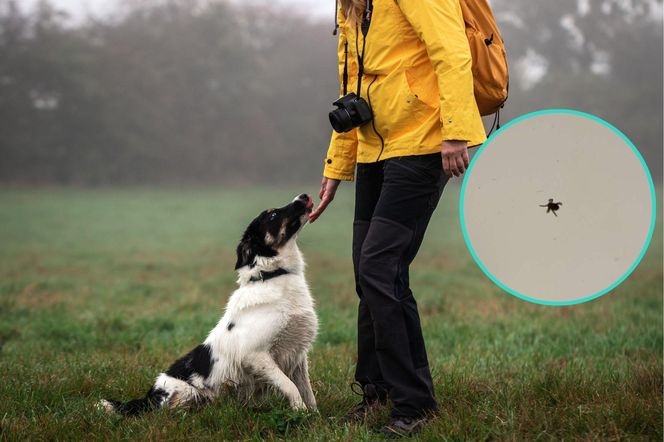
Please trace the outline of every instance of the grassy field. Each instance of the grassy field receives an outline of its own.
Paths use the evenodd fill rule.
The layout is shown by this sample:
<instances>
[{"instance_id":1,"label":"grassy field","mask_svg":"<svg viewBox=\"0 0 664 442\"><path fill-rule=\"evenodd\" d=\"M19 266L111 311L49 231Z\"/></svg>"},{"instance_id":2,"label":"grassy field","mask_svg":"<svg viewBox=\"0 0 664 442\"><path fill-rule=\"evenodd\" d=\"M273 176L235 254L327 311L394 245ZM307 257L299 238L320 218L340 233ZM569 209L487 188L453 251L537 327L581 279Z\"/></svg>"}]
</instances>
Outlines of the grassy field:
<instances>
[{"instance_id":1,"label":"grassy field","mask_svg":"<svg viewBox=\"0 0 664 442\"><path fill-rule=\"evenodd\" d=\"M322 327L309 363L320 415L291 414L284 401L275 396L267 409L246 409L233 400L221 400L195 411L160 411L135 419L107 418L92 407L100 397L127 398L142 395L160 370L202 340L217 320L235 284L234 249L244 226L260 209L289 200L296 193L313 189L278 189L161 191L141 190L83 191L68 190L0 191L0 438L6 440L107 439L192 440L374 440L372 429L387 413L374 415L367 426L342 426L334 420L359 400L349 389L354 366L356 301L352 281L350 252L352 201L351 186L347 186L326 215L302 233L300 244L308 260L308 278L317 302ZM480 272L465 248L458 223L458 186L448 187L410 277L420 308L441 413L418 438L422 440L498 440L619 439L662 440L662 248L661 223L644 261L623 284L603 298L578 306L559 308L528 304L499 290Z\"/></svg>"}]
</instances>

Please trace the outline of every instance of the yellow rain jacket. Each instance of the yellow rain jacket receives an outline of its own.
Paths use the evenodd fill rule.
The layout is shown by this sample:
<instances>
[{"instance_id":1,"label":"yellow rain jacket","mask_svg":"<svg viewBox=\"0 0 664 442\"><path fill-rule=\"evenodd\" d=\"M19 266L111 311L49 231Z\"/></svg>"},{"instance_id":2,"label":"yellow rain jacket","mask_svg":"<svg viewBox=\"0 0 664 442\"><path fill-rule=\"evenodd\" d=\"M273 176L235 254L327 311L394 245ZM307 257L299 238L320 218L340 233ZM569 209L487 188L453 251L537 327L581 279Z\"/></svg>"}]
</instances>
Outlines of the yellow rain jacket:
<instances>
[{"instance_id":1,"label":"yellow rain jacket","mask_svg":"<svg viewBox=\"0 0 664 442\"><path fill-rule=\"evenodd\" d=\"M373 111L374 121L345 133L333 133L325 162L324 177L352 181L356 163L369 163L399 156L439 153L442 140L466 140L469 146L476 146L486 141L485 132L475 99L472 72L472 59L459 0L374 0L371 22L366 41L361 96L369 102ZM344 43L348 41L348 92L356 92L358 67L357 52L362 50L363 40L361 29L345 19L343 11L340 7L338 11L339 36L338 53L340 79L344 64Z\"/></svg>"}]
</instances>

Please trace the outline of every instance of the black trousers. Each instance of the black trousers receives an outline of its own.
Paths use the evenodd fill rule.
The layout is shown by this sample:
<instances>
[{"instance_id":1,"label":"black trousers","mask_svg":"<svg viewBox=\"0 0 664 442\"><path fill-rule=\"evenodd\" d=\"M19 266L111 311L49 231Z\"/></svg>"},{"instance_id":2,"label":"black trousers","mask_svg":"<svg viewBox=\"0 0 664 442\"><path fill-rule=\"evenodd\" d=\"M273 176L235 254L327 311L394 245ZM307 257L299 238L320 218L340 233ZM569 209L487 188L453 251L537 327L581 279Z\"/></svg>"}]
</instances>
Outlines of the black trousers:
<instances>
[{"instance_id":1,"label":"black trousers","mask_svg":"<svg viewBox=\"0 0 664 442\"><path fill-rule=\"evenodd\" d=\"M357 294L360 298L358 314L358 355L355 378L364 387L370 384L381 399L389 398L393 404L392 416L416 417L436 410L437 406L415 299L409 285L409 266L417 254L430 219L436 207L447 179L442 171L441 154L398 157L374 163L358 164L353 235L353 259Z\"/></svg>"}]
</instances>

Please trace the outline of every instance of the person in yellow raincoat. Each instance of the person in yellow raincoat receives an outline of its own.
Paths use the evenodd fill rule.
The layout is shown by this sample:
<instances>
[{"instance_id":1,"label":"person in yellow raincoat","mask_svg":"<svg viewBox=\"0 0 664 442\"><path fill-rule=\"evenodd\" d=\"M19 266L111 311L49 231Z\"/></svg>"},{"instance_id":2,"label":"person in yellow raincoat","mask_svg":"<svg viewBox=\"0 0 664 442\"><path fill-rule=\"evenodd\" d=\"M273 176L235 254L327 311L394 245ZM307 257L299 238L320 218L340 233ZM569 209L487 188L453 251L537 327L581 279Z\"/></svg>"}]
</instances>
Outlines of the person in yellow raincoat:
<instances>
[{"instance_id":1,"label":"person in yellow raincoat","mask_svg":"<svg viewBox=\"0 0 664 442\"><path fill-rule=\"evenodd\" d=\"M358 354L355 378L362 390L363 401L345 416L345 421L361 421L372 408L392 401L391 420L380 430L387 435L405 435L419 431L426 420L437 408L416 303L409 285L409 266L421 245L426 228L447 181L452 176L461 176L469 165L468 148L485 142L485 132L474 96L471 55L459 0L368 0L340 0L337 12L339 73L342 80L345 67L348 91L356 91L361 60L363 69L359 96L367 101L373 116L372 120L345 132L333 132L326 158L320 192L321 202L310 216L313 223L333 200L339 182L356 179L356 192L352 250L356 287L359 298L358 321Z\"/></svg>"}]
</instances>

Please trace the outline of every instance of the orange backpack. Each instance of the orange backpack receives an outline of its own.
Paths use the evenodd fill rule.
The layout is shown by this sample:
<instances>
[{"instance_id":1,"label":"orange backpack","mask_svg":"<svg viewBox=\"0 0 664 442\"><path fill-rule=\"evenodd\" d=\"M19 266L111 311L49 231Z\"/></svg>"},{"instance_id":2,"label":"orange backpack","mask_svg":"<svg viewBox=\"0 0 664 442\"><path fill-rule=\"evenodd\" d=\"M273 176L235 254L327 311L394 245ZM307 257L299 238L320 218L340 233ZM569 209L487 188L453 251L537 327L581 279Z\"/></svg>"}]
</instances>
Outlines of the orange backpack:
<instances>
[{"instance_id":1,"label":"orange backpack","mask_svg":"<svg viewBox=\"0 0 664 442\"><path fill-rule=\"evenodd\" d=\"M487 0L460 0L461 7L473 61L472 70L474 81L474 93L481 116L497 113L508 97L508 88L509 80L508 67L505 46L489 4Z\"/></svg>"}]
</instances>

